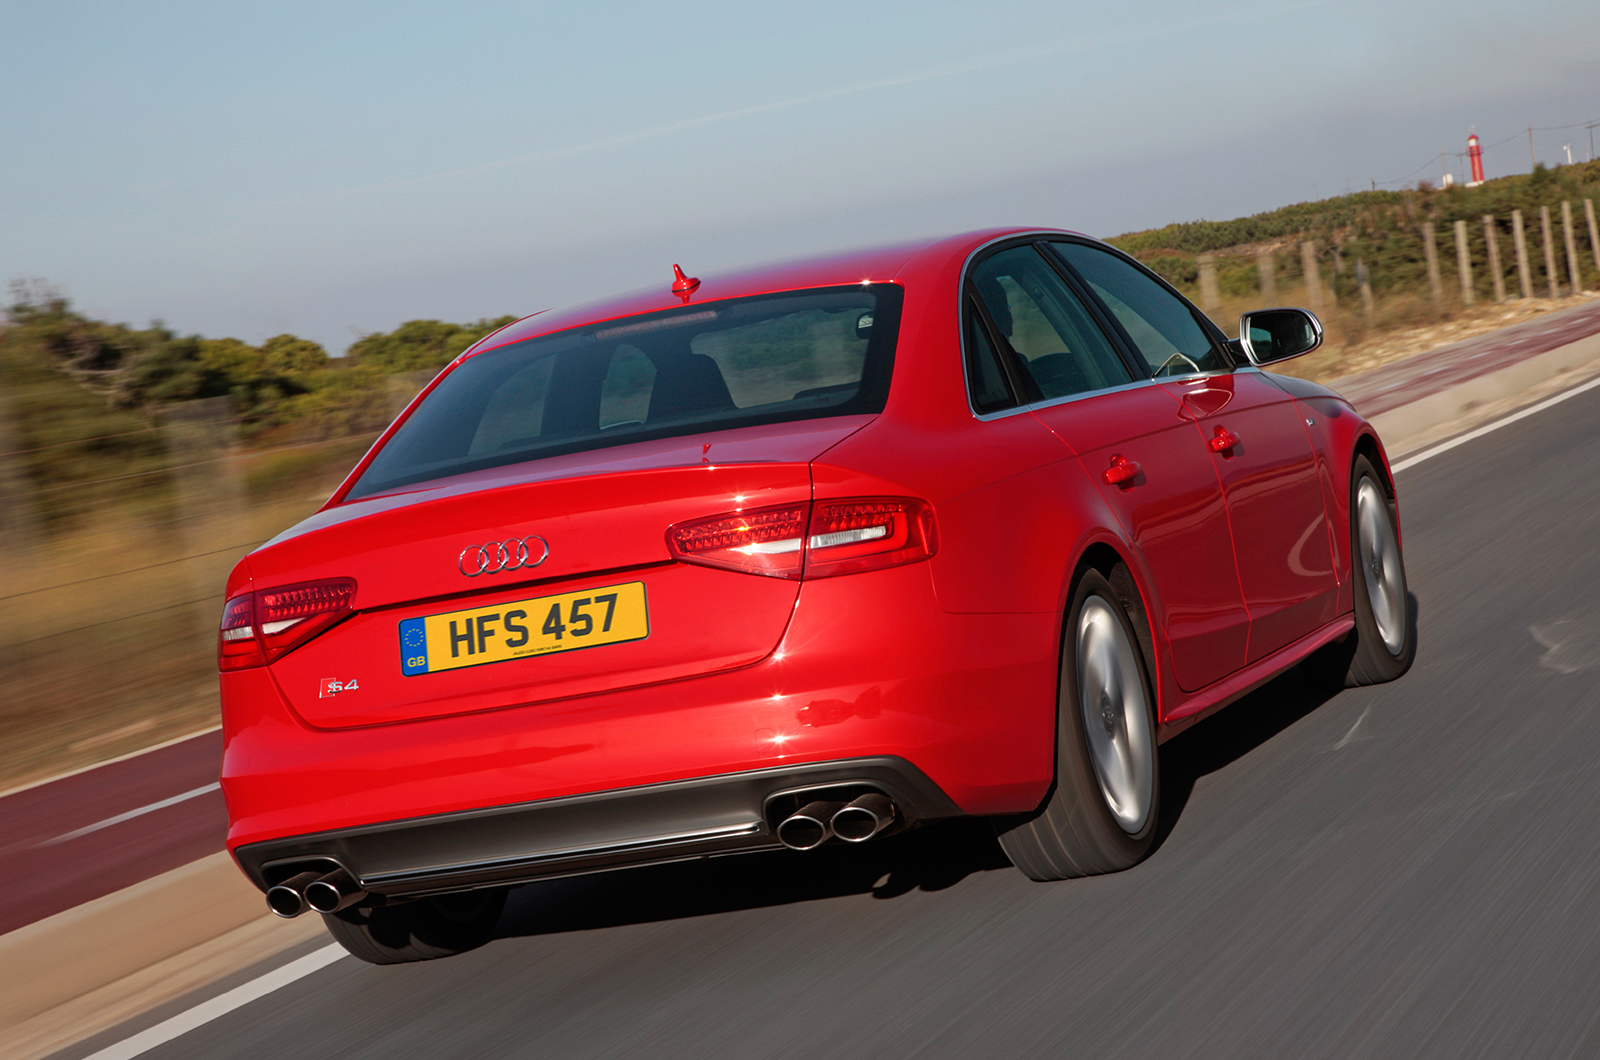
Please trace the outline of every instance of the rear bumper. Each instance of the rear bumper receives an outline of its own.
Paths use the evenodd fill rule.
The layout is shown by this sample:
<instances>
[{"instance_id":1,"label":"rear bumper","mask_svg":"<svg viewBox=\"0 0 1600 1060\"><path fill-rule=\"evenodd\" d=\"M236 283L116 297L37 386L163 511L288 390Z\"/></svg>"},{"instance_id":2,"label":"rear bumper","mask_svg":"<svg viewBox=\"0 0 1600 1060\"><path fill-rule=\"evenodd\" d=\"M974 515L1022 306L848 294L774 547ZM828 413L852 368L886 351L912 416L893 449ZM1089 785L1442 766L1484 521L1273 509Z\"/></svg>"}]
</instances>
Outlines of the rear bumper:
<instances>
[{"instance_id":1,"label":"rear bumper","mask_svg":"<svg viewBox=\"0 0 1600 1060\"><path fill-rule=\"evenodd\" d=\"M221 779L230 814L229 849L239 853L331 835L379 835L416 821L463 820L578 797L637 790L676 791L679 783L888 757L909 763L964 814L1018 813L1037 807L1053 778L1058 621L1050 614L947 614L937 606L925 563L806 584L779 651L753 666L648 686L488 711L352 729L315 728L291 709L270 666L222 674L225 752ZM647 826L621 835L619 843L676 833L671 812L641 811ZM756 834L705 837L717 849L771 839ZM569 844L590 851L617 837L603 830ZM442 855L427 868L479 856ZM356 863L359 874L381 871Z\"/></svg>"},{"instance_id":2,"label":"rear bumper","mask_svg":"<svg viewBox=\"0 0 1600 1060\"><path fill-rule=\"evenodd\" d=\"M775 819L788 813L786 794L836 786L843 791L872 788L891 796L904 818L914 821L959 815L960 809L925 775L905 760L884 756L759 770L356 827L244 845L233 852L244 871L262 890L305 869L343 867L368 891L389 896L413 895L515 883L641 865L776 848Z\"/></svg>"}]
</instances>

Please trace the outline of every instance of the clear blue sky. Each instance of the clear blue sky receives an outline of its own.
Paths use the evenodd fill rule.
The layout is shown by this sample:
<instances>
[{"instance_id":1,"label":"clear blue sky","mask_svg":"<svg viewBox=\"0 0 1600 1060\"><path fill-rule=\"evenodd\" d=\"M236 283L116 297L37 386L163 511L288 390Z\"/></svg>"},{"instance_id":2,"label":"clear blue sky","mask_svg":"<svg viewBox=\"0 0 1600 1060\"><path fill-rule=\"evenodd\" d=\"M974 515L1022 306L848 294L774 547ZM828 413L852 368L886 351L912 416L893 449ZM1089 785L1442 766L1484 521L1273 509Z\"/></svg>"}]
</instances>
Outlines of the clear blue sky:
<instances>
[{"instance_id":1,"label":"clear blue sky","mask_svg":"<svg viewBox=\"0 0 1600 1060\"><path fill-rule=\"evenodd\" d=\"M1600 119L1600 5L1590 0L1306 0L924 3L364 3L85 2L0 0L0 278L45 277L92 315L254 341L288 330L341 350L356 336L420 316L459 320L536 310L668 278L673 260L693 271L871 241L1005 223L1057 225L1104 235L1180 220L1229 217L1390 180L1438 179L1437 150L1460 151L1471 124L1491 144L1523 129ZM1583 129L1535 133L1541 160L1583 159L1590 135ZM1488 152L1490 176L1528 170L1526 138Z\"/></svg>"}]
</instances>

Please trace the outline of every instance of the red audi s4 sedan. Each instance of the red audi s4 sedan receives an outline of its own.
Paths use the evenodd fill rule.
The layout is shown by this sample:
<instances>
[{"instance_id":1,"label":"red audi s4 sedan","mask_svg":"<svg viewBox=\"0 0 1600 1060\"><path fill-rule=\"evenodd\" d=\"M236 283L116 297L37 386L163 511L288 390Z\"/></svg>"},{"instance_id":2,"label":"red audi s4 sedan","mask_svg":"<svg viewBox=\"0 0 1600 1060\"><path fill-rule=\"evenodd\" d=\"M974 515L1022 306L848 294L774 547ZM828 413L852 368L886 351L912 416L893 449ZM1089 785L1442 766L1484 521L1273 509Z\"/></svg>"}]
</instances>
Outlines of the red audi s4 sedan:
<instances>
[{"instance_id":1,"label":"red audi s4 sedan","mask_svg":"<svg viewBox=\"0 0 1600 1060\"><path fill-rule=\"evenodd\" d=\"M1127 869L1148 854L1158 827L1161 743L1296 663L1337 686L1392 680L1411 664L1415 637L1400 549L1394 484L1377 433L1345 400L1323 387L1260 369L1318 346L1322 327L1303 309L1266 309L1246 316L1232 341L1157 276L1107 244L1065 231L1014 229L977 232L694 279L683 274L629 295L529 317L486 338L452 362L389 428L320 511L243 558L229 578L219 642L230 851L281 916L320 911L334 937L374 964L442 957L484 942L512 884L623 867L766 850L861 842L941 818L989 816L1012 862L1034 880L1055 880Z\"/></svg>"}]
</instances>

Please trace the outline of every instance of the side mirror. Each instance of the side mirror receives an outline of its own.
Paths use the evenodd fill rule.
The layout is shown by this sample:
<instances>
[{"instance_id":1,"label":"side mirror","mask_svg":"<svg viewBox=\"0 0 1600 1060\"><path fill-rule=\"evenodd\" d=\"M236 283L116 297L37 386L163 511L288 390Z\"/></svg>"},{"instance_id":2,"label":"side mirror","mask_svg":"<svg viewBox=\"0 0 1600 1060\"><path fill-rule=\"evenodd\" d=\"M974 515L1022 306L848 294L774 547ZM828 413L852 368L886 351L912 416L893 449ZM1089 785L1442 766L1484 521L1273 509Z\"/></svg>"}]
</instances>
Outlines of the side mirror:
<instances>
[{"instance_id":1,"label":"side mirror","mask_svg":"<svg viewBox=\"0 0 1600 1060\"><path fill-rule=\"evenodd\" d=\"M1255 311L1240 316L1238 344L1252 364L1258 366L1283 361L1312 352L1322 344L1324 330L1315 315L1306 310L1297 308L1275 308Z\"/></svg>"}]
</instances>

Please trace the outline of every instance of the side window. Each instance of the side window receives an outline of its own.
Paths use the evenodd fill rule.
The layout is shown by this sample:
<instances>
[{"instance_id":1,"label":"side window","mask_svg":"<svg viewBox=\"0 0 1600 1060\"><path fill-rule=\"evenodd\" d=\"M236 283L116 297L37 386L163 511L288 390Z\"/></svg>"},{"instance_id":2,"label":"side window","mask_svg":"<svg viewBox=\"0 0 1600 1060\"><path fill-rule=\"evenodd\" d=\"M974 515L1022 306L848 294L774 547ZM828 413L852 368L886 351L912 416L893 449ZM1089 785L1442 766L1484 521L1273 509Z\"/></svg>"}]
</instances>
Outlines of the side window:
<instances>
[{"instance_id":1,"label":"side window","mask_svg":"<svg viewBox=\"0 0 1600 1060\"><path fill-rule=\"evenodd\" d=\"M999 360L974 305L968 300L965 308L964 319L967 372L972 405L975 410L981 413L995 412L1017 403L1003 374Z\"/></svg>"},{"instance_id":2,"label":"side window","mask_svg":"<svg viewBox=\"0 0 1600 1060\"><path fill-rule=\"evenodd\" d=\"M980 262L972 271L970 278L1009 350L1000 351L1003 357L1009 352L1025 383L1036 392L1028 400L1049 399L1133 382L1132 373L1085 308L1053 268L1031 244L1001 251Z\"/></svg>"},{"instance_id":3,"label":"side window","mask_svg":"<svg viewBox=\"0 0 1600 1060\"><path fill-rule=\"evenodd\" d=\"M1204 371L1226 370L1229 365L1184 301L1127 261L1103 249L1079 243L1055 242L1050 244L1078 272L1118 320L1155 375L1181 375Z\"/></svg>"}]
</instances>

